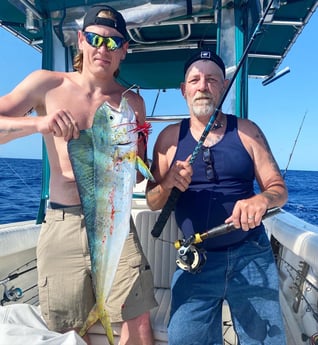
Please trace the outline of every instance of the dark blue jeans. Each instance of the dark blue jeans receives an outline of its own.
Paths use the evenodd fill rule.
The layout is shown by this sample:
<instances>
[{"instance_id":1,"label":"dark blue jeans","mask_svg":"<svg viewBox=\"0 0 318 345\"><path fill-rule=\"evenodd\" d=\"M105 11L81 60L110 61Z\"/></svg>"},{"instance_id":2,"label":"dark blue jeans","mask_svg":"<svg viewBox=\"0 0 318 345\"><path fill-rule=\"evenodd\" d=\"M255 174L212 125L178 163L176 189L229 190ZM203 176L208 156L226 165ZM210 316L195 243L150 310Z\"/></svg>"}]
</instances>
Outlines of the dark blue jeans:
<instances>
[{"instance_id":1,"label":"dark blue jeans","mask_svg":"<svg viewBox=\"0 0 318 345\"><path fill-rule=\"evenodd\" d=\"M207 252L207 261L200 273L196 274L189 273L179 269L175 272L172 283L172 297L170 321L168 328L169 345L223 345L222 328L222 306L223 300L228 300L235 329L241 345L286 345L285 335L279 300L279 284L278 275L270 243L265 233L260 235L253 236L238 245L222 251Z\"/></svg>"}]
</instances>

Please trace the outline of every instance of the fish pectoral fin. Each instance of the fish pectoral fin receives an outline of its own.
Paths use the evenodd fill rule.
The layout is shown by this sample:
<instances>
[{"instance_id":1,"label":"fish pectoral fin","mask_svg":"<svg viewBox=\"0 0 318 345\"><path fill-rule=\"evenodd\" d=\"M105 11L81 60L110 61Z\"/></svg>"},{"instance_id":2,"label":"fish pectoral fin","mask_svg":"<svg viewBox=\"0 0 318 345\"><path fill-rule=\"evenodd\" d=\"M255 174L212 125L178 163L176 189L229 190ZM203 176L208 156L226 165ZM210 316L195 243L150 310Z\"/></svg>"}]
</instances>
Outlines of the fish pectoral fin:
<instances>
[{"instance_id":1,"label":"fish pectoral fin","mask_svg":"<svg viewBox=\"0 0 318 345\"><path fill-rule=\"evenodd\" d=\"M150 181L155 182L155 180L152 174L147 166L143 160L138 156L136 158L136 169L147 179L152 180Z\"/></svg>"}]
</instances>

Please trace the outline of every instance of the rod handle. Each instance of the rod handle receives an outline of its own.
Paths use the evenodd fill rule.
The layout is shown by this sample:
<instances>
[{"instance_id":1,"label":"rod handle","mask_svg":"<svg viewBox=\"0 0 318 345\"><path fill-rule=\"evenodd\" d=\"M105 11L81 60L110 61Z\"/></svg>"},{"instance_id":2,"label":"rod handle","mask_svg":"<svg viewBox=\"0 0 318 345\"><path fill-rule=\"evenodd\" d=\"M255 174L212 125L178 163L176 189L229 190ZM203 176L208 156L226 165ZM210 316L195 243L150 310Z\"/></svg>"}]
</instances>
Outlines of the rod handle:
<instances>
[{"instance_id":1,"label":"rod handle","mask_svg":"<svg viewBox=\"0 0 318 345\"><path fill-rule=\"evenodd\" d=\"M181 192L178 188L174 187L172 190L166 203L162 209L160 214L151 232L152 236L156 238L160 236L166 223L168 219L175 207L177 201L181 194Z\"/></svg>"}]
</instances>

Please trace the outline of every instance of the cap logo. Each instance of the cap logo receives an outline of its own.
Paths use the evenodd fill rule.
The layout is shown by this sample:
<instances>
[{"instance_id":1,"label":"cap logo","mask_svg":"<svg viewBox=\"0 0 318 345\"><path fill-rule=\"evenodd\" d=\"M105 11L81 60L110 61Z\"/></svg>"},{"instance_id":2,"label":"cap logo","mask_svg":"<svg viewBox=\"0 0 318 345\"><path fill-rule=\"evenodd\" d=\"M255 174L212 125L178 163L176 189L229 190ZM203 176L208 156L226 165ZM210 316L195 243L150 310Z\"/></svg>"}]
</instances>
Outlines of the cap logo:
<instances>
[{"instance_id":1,"label":"cap logo","mask_svg":"<svg viewBox=\"0 0 318 345\"><path fill-rule=\"evenodd\" d=\"M203 59L210 59L211 57L211 53L208 51L202 51L200 57Z\"/></svg>"},{"instance_id":2,"label":"cap logo","mask_svg":"<svg viewBox=\"0 0 318 345\"><path fill-rule=\"evenodd\" d=\"M224 77L226 76L226 72L224 63L223 61L217 54L210 50L203 50L196 53L187 60L184 66L184 76L185 76L188 69L193 63L199 60L209 60L217 64L222 71Z\"/></svg>"}]
</instances>

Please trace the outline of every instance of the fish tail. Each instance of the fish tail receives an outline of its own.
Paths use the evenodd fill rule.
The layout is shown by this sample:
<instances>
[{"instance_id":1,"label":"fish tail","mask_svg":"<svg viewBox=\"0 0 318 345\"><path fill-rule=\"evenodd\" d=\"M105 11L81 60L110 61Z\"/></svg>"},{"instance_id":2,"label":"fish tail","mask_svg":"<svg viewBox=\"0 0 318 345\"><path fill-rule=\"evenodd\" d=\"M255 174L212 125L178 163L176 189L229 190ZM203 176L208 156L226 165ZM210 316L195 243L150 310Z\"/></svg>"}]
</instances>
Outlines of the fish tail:
<instances>
[{"instance_id":1,"label":"fish tail","mask_svg":"<svg viewBox=\"0 0 318 345\"><path fill-rule=\"evenodd\" d=\"M147 166L143 160L138 156L136 158L136 169L147 179L152 180L150 181L155 182L154 178L152 174Z\"/></svg>"},{"instance_id":2,"label":"fish tail","mask_svg":"<svg viewBox=\"0 0 318 345\"><path fill-rule=\"evenodd\" d=\"M89 314L84 324L79 332L80 337L81 336L84 336L88 330L92 325L96 323L99 318L96 303L94 306L89 313Z\"/></svg>"},{"instance_id":3,"label":"fish tail","mask_svg":"<svg viewBox=\"0 0 318 345\"><path fill-rule=\"evenodd\" d=\"M114 345L114 341L113 332L111 325L110 318L108 314L105 309L104 309L100 316L100 320L106 333L106 335L110 345Z\"/></svg>"},{"instance_id":4,"label":"fish tail","mask_svg":"<svg viewBox=\"0 0 318 345\"><path fill-rule=\"evenodd\" d=\"M114 341L113 332L111 325L110 319L108 314L104 308L101 312L95 303L95 305L94 306L89 313L89 314L84 324L78 334L82 337L87 333L88 329L92 326L99 320L100 320L102 324L106 334L108 340L110 345L114 345Z\"/></svg>"}]
</instances>

